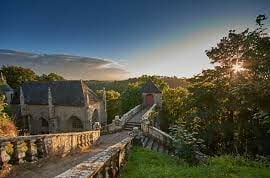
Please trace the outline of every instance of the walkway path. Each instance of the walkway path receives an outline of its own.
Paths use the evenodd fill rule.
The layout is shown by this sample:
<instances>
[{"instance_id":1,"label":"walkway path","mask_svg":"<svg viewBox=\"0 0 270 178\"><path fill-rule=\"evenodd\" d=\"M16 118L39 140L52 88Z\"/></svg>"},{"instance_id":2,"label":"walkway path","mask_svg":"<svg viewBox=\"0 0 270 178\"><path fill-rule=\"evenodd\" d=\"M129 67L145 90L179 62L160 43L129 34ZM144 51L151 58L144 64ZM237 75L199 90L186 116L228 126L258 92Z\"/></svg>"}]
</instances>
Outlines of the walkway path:
<instances>
[{"instance_id":1,"label":"walkway path","mask_svg":"<svg viewBox=\"0 0 270 178\"><path fill-rule=\"evenodd\" d=\"M128 137L128 132L126 131L122 131L124 132L120 132L108 135L101 136L98 145L92 148L81 153L78 153L61 158L59 157L51 158L37 162L38 163L28 163L16 166L13 166L12 174L8 177L11 178L50 178L54 177L71 168L97 154L104 150L109 146L113 145Z\"/></svg>"},{"instance_id":2,"label":"walkway path","mask_svg":"<svg viewBox=\"0 0 270 178\"><path fill-rule=\"evenodd\" d=\"M140 123L141 119L141 118L143 115L148 109L146 109L148 108L144 109L133 117L134 118L132 118L127 122L135 122Z\"/></svg>"}]
</instances>

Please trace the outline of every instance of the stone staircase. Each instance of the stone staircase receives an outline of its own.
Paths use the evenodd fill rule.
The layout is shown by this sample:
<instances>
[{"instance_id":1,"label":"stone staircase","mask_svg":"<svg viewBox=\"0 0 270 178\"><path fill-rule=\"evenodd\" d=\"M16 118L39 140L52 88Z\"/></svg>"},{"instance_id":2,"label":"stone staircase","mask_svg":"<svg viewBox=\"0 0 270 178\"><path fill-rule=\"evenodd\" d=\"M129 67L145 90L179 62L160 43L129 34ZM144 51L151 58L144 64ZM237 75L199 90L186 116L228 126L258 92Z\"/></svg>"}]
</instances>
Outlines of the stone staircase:
<instances>
[{"instance_id":1,"label":"stone staircase","mask_svg":"<svg viewBox=\"0 0 270 178\"><path fill-rule=\"evenodd\" d=\"M124 130L131 131L132 131L134 127L138 127L139 130L140 128L140 123L136 122L127 122L124 127Z\"/></svg>"},{"instance_id":2,"label":"stone staircase","mask_svg":"<svg viewBox=\"0 0 270 178\"><path fill-rule=\"evenodd\" d=\"M171 155L173 155L173 151L168 148L162 144L157 141L157 140L147 136L142 136L140 140L141 143L143 147L151 150L159 152L164 153Z\"/></svg>"}]
</instances>

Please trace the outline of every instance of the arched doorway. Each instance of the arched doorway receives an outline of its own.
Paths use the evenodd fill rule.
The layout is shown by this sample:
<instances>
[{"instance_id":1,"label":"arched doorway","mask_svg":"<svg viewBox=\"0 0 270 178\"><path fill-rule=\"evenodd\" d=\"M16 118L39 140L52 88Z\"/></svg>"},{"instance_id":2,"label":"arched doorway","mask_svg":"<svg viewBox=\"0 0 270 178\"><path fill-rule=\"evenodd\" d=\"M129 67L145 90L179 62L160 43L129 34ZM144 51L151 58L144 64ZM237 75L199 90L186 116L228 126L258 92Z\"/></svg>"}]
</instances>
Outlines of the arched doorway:
<instances>
[{"instance_id":1,"label":"arched doorway","mask_svg":"<svg viewBox=\"0 0 270 178\"><path fill-rule=\"evenodd\" d=\"M48 134L49 132L49 124L47 120L45 118L41 117L40 119L41 125L41 134Z\"/></svg>"},{"instance_id":2,"label":"arched doorway","mask_svg":"<svg viewBox=\"0 0 270 178\"><path fill-rule=\"evenodd\" d=\"M148 106L152 106L154 103L154 96L151 94L147 94L145 97L147 107Z\"/></svg>"},{"instance_id":3,"label":"arched doorway","mask_svg":"<svg viewBox=\"0 0 270 178\"><path fill-rule=\"evenodd\" d=\"M31 123L32 117L31 115L27 115L27 116L20 117L20 118L16 120L16 124L18 128L18 135L30 135L30 130L31 132L30 127L31 129L30 125L33 123Z\"/></svg>"},{"instance_id":4,"label":"arched doorway","mask_svg":"<svg viewBox=\"0 0 270 178\"><path fill-rule=\"evenodd\" d=\"M94 122L99 122L98 116L98 112L97 109L95 109L92 116L92 126L96 123Z\"/></svg>"},{"instance_id":5,"label":"arched doorway","mask_svg":"<svg viewBox=\"0 0 270 178\"><path fill-rule=\"evenodd\" d=\"M77 117L75 116L71 116L69 120L69 128L74 131L82 130L83 128L83 124L81 120Z\"/></svg>"}]
</instances>

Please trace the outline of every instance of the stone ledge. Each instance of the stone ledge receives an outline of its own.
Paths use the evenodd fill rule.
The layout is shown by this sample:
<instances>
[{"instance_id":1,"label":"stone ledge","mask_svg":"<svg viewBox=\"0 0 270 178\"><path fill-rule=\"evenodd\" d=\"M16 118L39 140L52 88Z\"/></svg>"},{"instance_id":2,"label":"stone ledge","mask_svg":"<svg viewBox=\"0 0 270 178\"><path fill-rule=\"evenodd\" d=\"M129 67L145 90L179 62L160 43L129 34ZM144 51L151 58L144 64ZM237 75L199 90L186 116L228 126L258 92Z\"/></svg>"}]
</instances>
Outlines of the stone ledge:
<instances>
[{"instance_id":1,"label":"stone ledge","mask_svg":"<svg viewBox=\"0 0 270 178\"><path fill-rule=\"evenodd\" d=\"M74 178L72 177L86 178L98 176L101 177L117 177L117 176L127 154L130 148L132 143L133 137L129 137L114 145L107 148L107 149L100 153L79 164L76 166L57 176L54 178Z\"/></svg>"}]
</instances>

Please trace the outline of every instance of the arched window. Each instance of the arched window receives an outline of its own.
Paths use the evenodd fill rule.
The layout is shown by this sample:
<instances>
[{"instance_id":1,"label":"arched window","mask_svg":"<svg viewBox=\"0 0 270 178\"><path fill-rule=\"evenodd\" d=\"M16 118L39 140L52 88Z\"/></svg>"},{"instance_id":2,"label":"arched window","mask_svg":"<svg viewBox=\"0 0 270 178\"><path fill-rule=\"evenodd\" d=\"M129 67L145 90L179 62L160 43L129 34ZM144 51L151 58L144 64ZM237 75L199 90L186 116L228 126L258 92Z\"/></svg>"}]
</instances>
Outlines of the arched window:
<instances>
[{"instance_id":1,"label":"arched window","mask_svg":"<svg viewBox=\"0 0 270 178\"><path fill-rule=\"evenodd\" d=\"M41 126L44 127L49 127L49 124L47 120L43 118L41 118Z\"/></svg>"},{"instance_id":2,"label":"arched window","mask_svg":"<svg viewBox=\"0 0 270 178\"><path fill-rule=\"evenodd\" d=\"M93 113L92 120L93 125L94 123L99 121L98 118L98 112L96 108Z\"/></svg>"},{"instance_id":3,"label":"arched window","mask_svg":"<svg viewBox=\"0 0 270 178\"><path fill-rule=\"evenodd\" d=\"M80 119L74 116L73 116L70 118L71 122L72 128L77 129L83 129L83 125Z\"/></svg>"}]
</instances>

